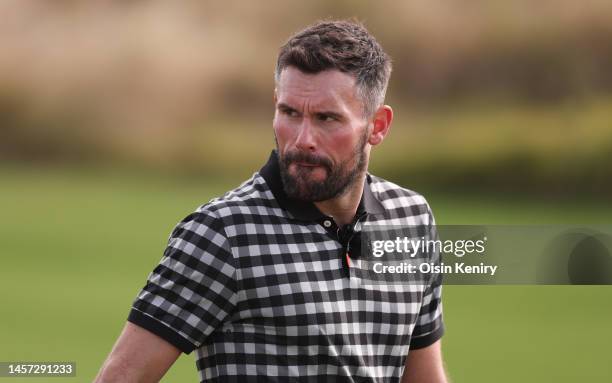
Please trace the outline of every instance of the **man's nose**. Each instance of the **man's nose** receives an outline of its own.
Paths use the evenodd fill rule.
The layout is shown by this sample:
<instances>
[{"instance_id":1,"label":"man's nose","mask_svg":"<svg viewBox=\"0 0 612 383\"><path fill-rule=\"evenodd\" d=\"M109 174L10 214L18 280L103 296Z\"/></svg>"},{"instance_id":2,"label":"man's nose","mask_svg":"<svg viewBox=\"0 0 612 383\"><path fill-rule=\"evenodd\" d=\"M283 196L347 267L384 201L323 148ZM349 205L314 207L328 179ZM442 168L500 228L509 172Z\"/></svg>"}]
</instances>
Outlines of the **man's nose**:
<instances>
[{"instance_id":1,"label":"man's nose","mask_svg":"<svg viewBox=\"0 0 612 383\"><path fill-rule=\"evenodd\" d=\"M299 129L297 138L296 139L295 146L302 151L315 151L316 147L315 141L315 137L312 124L308 118L304 118L298 129Z\"/></svg>"}]
</instances>

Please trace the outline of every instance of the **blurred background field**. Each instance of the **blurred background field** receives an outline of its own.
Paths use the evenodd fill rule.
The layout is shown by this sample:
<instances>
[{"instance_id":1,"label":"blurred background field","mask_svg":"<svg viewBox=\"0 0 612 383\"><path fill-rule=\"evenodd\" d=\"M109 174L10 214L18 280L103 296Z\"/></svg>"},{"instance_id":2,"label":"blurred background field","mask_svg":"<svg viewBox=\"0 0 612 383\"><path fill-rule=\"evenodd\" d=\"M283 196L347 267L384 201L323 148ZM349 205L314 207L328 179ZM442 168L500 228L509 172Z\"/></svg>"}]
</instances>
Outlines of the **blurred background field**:
<instances>
[{"instance_id":1,"label":"blurred background field","mask_svg":"<svg viewBox=\"0 0 612 383\"><path fill-rule=\"evenodd\" d=\"M8 1L0 4L0 360L75 360L79 377L68 381L91 381L125 321L129 305L159 259L172 226L200 204L238 184L261 166L273 145L271 129L273 70L277 49L291 33L320 18L354 16L366 23L395 61L387 102L394 107L396 117L389 140L375 150L371 172L426 194L440 224L610 223L612 216L612 5L609 1L475 2L314 1L310 2L142 2ZM539 286L446 286L445 309L448 332L444 340L448 370L454 382L608 381L612 376L607 347L612 339L612 290L608 287ZM192 356L183 356L166 378L168 382L197 380Z\"/></svg>"},{"instance_id":2,"label":"blurred background field","mask_svg":"<svg viewBox=\"0 0 612 383\"><path fill-rule=\"evenodd\" d=\"M609 198L612 180L609 163L612 158L612 70L612 2L595 0L581 1L560 0L537 2L448 1L434 4L425 1L339 2L212 2L184 1L180 5L163 2L59 2L4 1L0 6L3 21L0 26L0 159L65 164L111 164L186 174L244 176L271 146L270 122L272 113L273 68L278 47L296 30L320 18L353 16L364 21L392 56L395 64L387 102L396 108L396 118L392 134L376 156L375 170L414 187L453 188L562 195L593 195Z\"/></svg>"}]
</instances>

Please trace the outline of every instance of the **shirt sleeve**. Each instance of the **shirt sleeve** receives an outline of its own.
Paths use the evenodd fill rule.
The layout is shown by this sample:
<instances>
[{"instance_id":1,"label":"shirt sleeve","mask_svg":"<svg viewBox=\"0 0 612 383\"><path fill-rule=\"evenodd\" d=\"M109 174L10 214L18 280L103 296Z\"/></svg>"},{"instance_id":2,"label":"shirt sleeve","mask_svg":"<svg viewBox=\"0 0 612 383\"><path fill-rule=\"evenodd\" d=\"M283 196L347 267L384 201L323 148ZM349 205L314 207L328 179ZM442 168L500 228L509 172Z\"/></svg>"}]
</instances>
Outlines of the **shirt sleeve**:
<instances>
[{"instance_id":1,"label":"shirt sleeve","mask_svg":"<svg viewBox=\"0 0 612 383\"><path fill-rule=\"evenodd\" d=\"M221 221L211 213L196 212L187 217L177 225L171 235L166 249L160 262L149 276L145 286L140 292L134 302L127 320L154 333L172 344L184 352L189 353L202 344L208 336L219 326L235 307L237 286L233 256Z\"/></svg>"},{"instance_id":2,"label":"shirt sleeve","mask_svg":"<svg viewBox=\"0 0 612 383\"><path fill-rule=\"evenodd\" d=\"M410 349L417 349L426 347L432 344L441 338L444 333L444 325L442 317L442 305L441 301L442 285L436 282L425 291L421 308L415 327L413 331L410 343Z\"/></svg>"},{"instance_id":3,"label":"shirt sleeve","mask_svg":"<svg viewBox=\"0 0 612 383\"><path fill-rule=\"evenodd\" d=\"M410 344L410 349L415 349L424 348L432 344L438 340L443 336L445 330L442 315L442 274L432 275L424 292L421 307L414 330L413 331ZM428 234L430 238L439 239L432 212L428 206L429 229ZM440 263L440 253L430 254L431 257L430 262Z\"/></svg>"}]
</instances>

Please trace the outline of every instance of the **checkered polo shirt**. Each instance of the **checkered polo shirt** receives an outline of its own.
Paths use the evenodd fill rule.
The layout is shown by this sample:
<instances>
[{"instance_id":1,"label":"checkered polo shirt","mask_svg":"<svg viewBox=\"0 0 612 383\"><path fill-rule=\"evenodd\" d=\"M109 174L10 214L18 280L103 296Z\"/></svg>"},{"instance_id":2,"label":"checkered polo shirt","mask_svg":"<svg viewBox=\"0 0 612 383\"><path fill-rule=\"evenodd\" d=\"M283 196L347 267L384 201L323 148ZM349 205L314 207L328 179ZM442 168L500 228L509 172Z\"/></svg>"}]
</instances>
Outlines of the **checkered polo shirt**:
<instances>
[{"instance_id":1,"label":"checkered polo shirt","mask_svg":"<svg viewBox=\"0 0 612 383\"><path fill-rule=\"evenodd\" d=\"M353 224L338 228L331 217L323 215L313 204L289 199L283 192L276 153L272 152L267 164L239 187L200 207L175 227L161 261L149 276L146 284L135 300L128 320L158 335L186 353L196 350L196 363L202 382L400 382L409 349L426 347L439 339L444 331L441 312L441 287L438 282L426 286L368 285L348 273L352 263L347 255L347 237L360 226ZM430 208L422 196L369 174L354 223L406 225L433 225Z\"/></svg>"}]
</instances>

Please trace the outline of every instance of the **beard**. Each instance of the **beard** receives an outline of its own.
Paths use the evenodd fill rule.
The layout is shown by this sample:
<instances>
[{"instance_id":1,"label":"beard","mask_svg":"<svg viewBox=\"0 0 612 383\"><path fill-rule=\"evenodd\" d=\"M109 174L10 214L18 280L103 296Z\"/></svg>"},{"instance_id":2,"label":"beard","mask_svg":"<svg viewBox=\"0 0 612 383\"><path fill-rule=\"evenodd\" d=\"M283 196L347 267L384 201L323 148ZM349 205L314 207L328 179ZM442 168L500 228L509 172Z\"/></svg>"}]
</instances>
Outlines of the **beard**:
<instances>
[{"instance_id":1,"label":"beard","mask_svg":"<svg viewBox=\"0 0 612 383\"><path fill-rule=\"evenodd\" d=\"M278 148L278 141L276 143L281 177L285 193L293 199L309 202L319 202L334 198L342 194L355 183L358 178L367 168L367 157L365 149L367 141L367 130L354 149L354 157L348 159L335 166L329 158L298 151L291 151L282 156ZM313 168L295 165L295 174L290 173L289 167L293 163L300 162L316 165L325 169L326 177L319 181L311 180ZM350 166L354 161L354 166Z\"/></svg>"}]
</instances>

